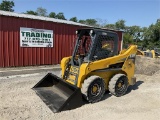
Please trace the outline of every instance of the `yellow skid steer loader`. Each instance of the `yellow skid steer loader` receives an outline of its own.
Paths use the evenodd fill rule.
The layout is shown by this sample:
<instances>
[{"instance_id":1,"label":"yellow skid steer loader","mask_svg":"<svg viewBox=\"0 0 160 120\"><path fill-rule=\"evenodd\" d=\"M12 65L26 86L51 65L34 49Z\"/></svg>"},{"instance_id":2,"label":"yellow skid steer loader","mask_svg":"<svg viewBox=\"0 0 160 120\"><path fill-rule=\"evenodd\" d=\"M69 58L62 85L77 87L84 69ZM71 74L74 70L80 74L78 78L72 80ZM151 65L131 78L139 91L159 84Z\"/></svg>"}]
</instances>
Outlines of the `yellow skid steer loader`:
<instances>
[{"instance_id":1,"label":"yellow skid steer loader","mask_svg":"<svg viewBox=\"0 0 160 120\"><path fill-rule=\"evenodd\" d=\"M70 110L79 107L83 104L82 97L89 102L92 103L100 101L103 97L106 90L109 90L111 94L117 96L117 97L121 96L125 94L129 85L135 85L136 79L134 76L135 64L135 60L137 48L134 44L127 49L122 51L118 51L119 42L117 33L106 30L92 28L88 29L80 29L76 31L77 38L74 50L72 56L63 58L61 61L61 78L53 74L49 73L40 81L36 84L33 88L37 94L48 106L53 112L58 112L66 110Z\"/></svg>"}]
</instances>

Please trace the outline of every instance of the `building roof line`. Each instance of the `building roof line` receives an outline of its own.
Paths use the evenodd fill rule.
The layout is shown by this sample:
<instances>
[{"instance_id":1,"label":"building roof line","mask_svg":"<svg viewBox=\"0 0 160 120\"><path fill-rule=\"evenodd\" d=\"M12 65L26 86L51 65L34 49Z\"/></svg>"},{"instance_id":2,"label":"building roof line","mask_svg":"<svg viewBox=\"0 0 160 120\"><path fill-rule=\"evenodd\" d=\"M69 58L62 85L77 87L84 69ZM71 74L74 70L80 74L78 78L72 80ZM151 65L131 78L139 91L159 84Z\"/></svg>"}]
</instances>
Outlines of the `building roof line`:
<instances>
[{"instance_id":1,"label":"building roof line","mask_svg":"<svg viewBox=\"0 0 160 120\"><path fill-rule=\"evenodd\" d=\"M32 15L28 14L19 13L4 11L0 10L0 15L7 16L17 17L31 19L40 20L44 21L48 21L58 23L62 23L72 25L83 26L86 27L84 26L89 27L90 27L90 26L83 24L71 21L58 19L52 18L41 16Z\"/></svg>"}]
</instances>

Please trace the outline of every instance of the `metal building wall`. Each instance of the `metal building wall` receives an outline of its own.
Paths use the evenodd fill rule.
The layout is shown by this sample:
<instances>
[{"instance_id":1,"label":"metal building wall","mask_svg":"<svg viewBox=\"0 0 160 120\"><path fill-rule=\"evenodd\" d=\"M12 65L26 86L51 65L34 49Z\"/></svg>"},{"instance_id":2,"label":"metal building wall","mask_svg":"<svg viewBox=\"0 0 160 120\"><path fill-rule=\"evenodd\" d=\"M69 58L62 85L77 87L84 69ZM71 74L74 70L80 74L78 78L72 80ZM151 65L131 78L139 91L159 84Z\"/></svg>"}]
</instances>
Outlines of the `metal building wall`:
<instances>
[{"instance_id":1,"label":"metal building wall","mask_svg":"<svg viewBox=\"0 0 160 120\"><path fill-rule=\"evenodd\" d=\"M4 16L0 16L0 67L21 66L41 65L54 64L58 64L62 58L63 57L71 55L72 49L71 51L75 38L75 32L77 28L81 28L81 26L77 26L65 24L37 20L27 19L15 17ZM20 27L24 27L42 29L53 30L54 36L54 44L53 42L54 47L50 48L36 48L38 47L32 48L24 47L20 47Z\"/></svg>"}]
</instances>

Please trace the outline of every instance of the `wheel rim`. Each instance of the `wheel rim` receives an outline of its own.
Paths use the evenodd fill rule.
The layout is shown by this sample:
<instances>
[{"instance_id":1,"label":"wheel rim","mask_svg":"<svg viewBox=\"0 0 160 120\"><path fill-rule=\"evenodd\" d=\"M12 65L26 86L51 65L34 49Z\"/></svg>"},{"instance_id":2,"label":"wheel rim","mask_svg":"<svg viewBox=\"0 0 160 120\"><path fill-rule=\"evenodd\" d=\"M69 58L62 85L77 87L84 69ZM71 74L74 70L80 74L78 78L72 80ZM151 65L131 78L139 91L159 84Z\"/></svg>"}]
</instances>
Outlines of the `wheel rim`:
<instances>
[{"instance_id":1,"label":"wheel rim","mask_svg":"<svg viewBox=\"0 0 160 120\"><path fill-rule=\"evenodd\" d=\"M90 87L89 85L88 93L88 97L94 99L95 99L103 93L102 91L103 87L101 79L96 79L98 80L93 81L93 83L91 83Z\"/></svg>"},{"instance_id":2,"label":"wheel rim","mask_svg":"<svg viewBox=\"0 0 160 120\"><path fill-rule=\"evenodd\" d=\"M116 84L115 89L116 87L116 93L118 94L122 94L126 92L127 87L126 83L126 79L124 78L120 79L119 79Z\"/></svg>"},{"instance_id":3,"label":"wheel rim","mask_svg":"<svg viewBox=\"0 0 160 120\"><path fill-rule=\"evenodd\" d=\"M94 84L91 89L91 93L93 96L97 96L100 92L101 91L101 87L97 84Z\"/></svg>"}]
</instances>

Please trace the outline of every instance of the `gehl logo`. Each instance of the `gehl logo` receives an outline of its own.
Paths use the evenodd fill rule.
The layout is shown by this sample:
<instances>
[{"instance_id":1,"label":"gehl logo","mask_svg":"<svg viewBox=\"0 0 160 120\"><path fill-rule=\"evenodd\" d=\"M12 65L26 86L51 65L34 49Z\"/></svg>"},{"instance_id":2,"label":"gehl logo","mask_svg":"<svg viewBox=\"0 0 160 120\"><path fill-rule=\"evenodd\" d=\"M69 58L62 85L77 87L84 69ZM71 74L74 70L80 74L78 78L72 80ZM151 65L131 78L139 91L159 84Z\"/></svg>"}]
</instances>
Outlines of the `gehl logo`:
<instances>
[{"instance_id":1,"label":"gehl logo","mask_svg":"<svg viewBox=\"0 0 160 120\"><path fill-rule=\"evenodd\" d=\"M131 54L128 58L129 60L130 58L133 62L134 64L135 62L136 54Z\"/></svg>"}]
</instances>

